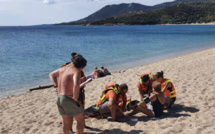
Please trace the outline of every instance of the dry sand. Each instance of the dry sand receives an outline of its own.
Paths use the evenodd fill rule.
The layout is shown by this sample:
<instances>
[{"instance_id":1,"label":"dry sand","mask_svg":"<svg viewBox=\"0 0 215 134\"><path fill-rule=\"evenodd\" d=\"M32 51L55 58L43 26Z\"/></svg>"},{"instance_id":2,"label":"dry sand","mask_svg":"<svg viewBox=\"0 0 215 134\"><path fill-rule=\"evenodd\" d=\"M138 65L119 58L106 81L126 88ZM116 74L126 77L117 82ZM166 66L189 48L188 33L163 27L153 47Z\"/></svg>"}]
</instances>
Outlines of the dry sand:
<instances>
[{"instance_id":1,"label":"dry sand","mask_svg":"<svg viewBox=\"0 0 215 134\"><path fill-rule=\"evenodd\" d=\"M126 118L121 122L108 122L107 119L97 119L93 118L85 120L87 125L93 128L92 130L85 129L85 133L105 133L109 134L120 133L130 133L135 134L142 133L176 134L180 133L193 134L215 134L215 84L214 86L215 78L215 48L212 49L206 50L170 59L164 60L154 63L142 66L116 72L109 76L95 80L87 85L86 90L86 107L95 104L98 98L105 86L113 82L119 83L127 83L129 87L128 97L132 96L132 99L138 99L139 97L137 87L138 78L136 74L141 74L150 71L153 73L163 70L165 77L173 81L177 92L177 99L175 104L171 110L165 112L165 114L160 118L149 118L142 114L138 114L136 117L140 121L132 123L131 118ZM25 94L8 97L0 100L0 134L7 134L62 134L61 123L61 118L58 114L57 108L55 102L55 98L56 96L53 88L47 88L49 89L25 93Z\"/></svg>"}]
</instances>

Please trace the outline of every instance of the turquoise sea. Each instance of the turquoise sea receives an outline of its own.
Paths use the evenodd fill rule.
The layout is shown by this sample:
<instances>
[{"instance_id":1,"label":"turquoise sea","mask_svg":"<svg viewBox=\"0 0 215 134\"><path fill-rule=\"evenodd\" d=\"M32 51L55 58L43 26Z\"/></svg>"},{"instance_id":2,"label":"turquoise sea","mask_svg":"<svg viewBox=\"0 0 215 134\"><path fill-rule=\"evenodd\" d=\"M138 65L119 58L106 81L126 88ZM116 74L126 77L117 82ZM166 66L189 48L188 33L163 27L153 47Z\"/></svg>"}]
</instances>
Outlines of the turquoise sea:
<instances>
[{"instance_id":1,"label":"turquoise sea","mask_svg":"<svg viewBox=\"0 0 215 134\"><path fill-rule=\"evenodd\" d=\"M83 55L88 61L87 67L84 70L86 74L90 74L93 70L94 66L100 67L103 66L107 67L110 71L115 71L149 63L163 59L177 56L209 48L215 47L215 25L152 25L148 26L78 26L37 26L15 27L0 27L0 97L24 92L31 88L51 84L48 74L70 60L70 52L77 52Z\"/></svg>"}]
</instances>

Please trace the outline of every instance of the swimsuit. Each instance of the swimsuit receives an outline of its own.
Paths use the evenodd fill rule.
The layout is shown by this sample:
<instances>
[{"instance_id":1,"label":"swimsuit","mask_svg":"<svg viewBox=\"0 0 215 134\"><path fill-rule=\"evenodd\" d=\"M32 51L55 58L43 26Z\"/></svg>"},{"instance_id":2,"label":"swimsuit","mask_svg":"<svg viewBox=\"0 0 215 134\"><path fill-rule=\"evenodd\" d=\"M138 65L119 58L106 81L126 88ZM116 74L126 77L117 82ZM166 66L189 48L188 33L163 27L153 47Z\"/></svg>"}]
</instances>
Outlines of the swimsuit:
<instances>
[{"instance_id":1,"label":"swimsuit","mask_svg":"<svg viewBox=\"0 0 215 134\"><path fill-rule=\"evenodd\" d=\"M79 103L71 98L67 96L59 94L57 96L57 101L56 101L58 108L58 112L59 110L60 115L69 115L67 116L71 117L75 116L81 113L83 113L83 108L81 108Z\"/></svg>"}]
</instances>

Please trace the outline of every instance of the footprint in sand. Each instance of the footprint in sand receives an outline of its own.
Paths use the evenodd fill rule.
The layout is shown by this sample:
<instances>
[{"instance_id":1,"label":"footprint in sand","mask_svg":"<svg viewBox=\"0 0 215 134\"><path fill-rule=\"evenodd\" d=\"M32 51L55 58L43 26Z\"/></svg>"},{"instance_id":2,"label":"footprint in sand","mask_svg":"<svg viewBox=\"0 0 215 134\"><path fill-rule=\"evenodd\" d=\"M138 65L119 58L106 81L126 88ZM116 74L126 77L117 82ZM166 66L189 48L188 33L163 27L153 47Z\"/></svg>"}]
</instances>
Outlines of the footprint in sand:
<instances>
[{"instance_id":1,"label":"footprint in sand","mask_svg":"<svg viewBox=\"0 0 215 134\"><path fill-rule=\"evenodd\" d=\"M47 122L43 125L48 126L54 124L54 122Z\"/></svg>"},{"instance_id":2,"label":"footprint in sand","mask_svg":"<svg viewBox=\"0 0 215 134\"><path fill-rule=\"evenodd\" d=\"M35 133L40 129L36 128L32 130L32 133Z\"/></svg>"},{"instance_id":3,"label":"footprint in sand","mask_svg":"<svg viewBox=\"0 0 215 134\"><path fill-rule=\"evenodd\" d=\"M23 133L25 133L29 131L31 129L29 128L24 128Z\"/></svg>"}]
</instances>

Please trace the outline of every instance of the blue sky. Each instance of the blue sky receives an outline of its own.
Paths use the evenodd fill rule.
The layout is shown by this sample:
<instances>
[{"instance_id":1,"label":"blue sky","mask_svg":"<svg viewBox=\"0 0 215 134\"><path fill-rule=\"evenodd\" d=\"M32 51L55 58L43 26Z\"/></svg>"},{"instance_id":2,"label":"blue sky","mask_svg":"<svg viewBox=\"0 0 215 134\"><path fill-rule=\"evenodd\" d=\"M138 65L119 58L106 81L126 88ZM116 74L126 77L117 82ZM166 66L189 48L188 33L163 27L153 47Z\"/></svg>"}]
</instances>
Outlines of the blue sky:
<instances>
[{"instance_id":1,"label":"blue sky","mask_svg":"<svg viewBox=\"0 0 215 134\"><path fill-rule=\"evenodd\" d=\"M91 14L100 9L106 5L113 4L125 3L129 3L133 2L142 4L147 5L153 5L165 2L172 1L174 0L0 0L0 16L1 20L0 22L0 26L8 26L27 25L48 24L58 23L63 22L67 22L77 20L86 17Z\"/></svg>"}]
</instances>

